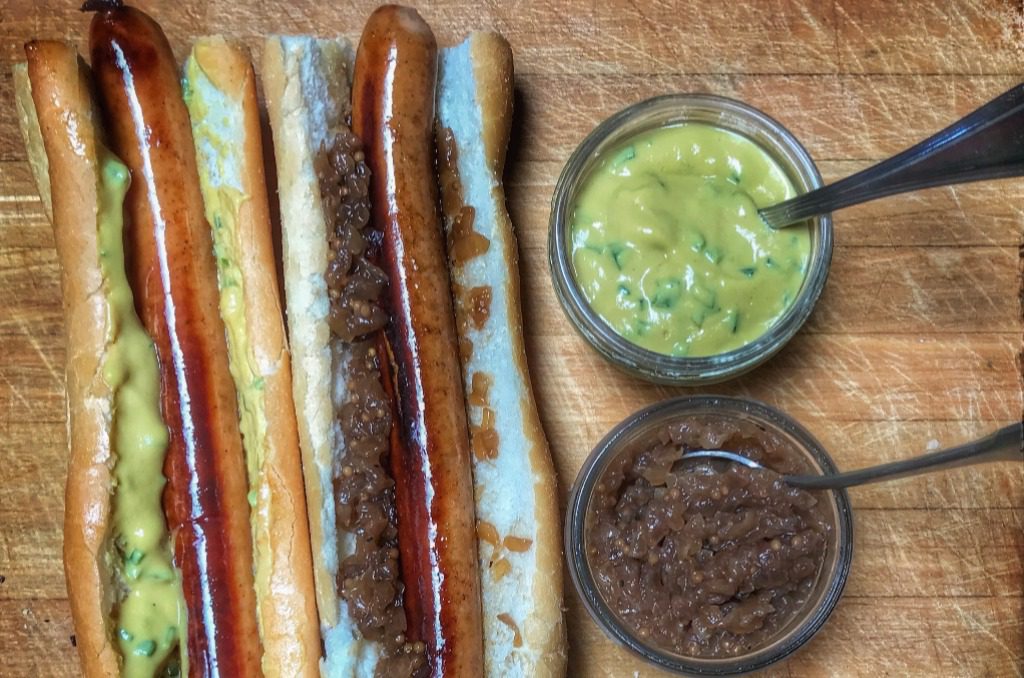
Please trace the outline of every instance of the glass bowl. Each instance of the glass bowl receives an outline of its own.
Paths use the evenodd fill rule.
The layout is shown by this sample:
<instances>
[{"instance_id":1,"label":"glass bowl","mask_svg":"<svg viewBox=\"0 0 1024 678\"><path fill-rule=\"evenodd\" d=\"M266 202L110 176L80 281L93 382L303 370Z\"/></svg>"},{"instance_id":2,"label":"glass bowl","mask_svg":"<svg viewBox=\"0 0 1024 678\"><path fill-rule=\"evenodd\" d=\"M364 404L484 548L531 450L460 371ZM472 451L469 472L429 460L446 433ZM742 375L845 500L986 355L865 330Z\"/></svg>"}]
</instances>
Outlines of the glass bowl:
<instances>
[{"instance_id":1,"label":"glass bowl","mask_svg":"<svg viewBox=\"0 0 1024 678\"><path fill-rule=\"evenodd\" d=\"M607 119L592 131L571 155L558 180L553 194L549 230L549 263L556 295L574 328L607 360L630 373L654 382L681 385L699 385L720 382L748 371L771 357L791 339L808 318L824 287L831 262L833 240L831 215L824 215L811 220L808 269L798 294L784 314L760 337L732 351L704 357L678 357L655 352L638 346L619 334L592 309L575 278L571 247L572 215L578 191L604 154L631 137L652 129L689 122L704 123L736 133L756 143L772 157L786 173L798 195L823 185L820 174L807 152L791 133L767 115L739 101L717 96L700 94L680 94L655 97L630 106Z\"/></svg>"},{"instance_id":2,"label":"glass bowl","mask_svg":"<svg viewBox=\"0 0 1024 678\"><path fill-rule=\"evenodd\" d=\"M708 676L731 676L761 669L790 655L804 645L823 625L835 607L843 591L851 565L853 544L853 524L848 496L844 490L818 492L819 499L826 497L825 518L832 521L823 564L805 603L766 643L743 654L721 658L705 658L682 655L653 645L639 637L604 600L597 586L587 555L587 523L594 491L609 465L620 454L635 450L654 438L668 424L696 416L719 418L726 421L744 420L768 430L790 444L790 451L809 466L810 472L835 472L836 468L831 458L814 437L796 422L774 408L752 400L712 396L690 396L666 400L640 410L615 427L595 448L583 465L570 493L565 522L565 551L571 578L591 617L607 635L652 664L681 675Z\"/></svg>"}]
</instances>

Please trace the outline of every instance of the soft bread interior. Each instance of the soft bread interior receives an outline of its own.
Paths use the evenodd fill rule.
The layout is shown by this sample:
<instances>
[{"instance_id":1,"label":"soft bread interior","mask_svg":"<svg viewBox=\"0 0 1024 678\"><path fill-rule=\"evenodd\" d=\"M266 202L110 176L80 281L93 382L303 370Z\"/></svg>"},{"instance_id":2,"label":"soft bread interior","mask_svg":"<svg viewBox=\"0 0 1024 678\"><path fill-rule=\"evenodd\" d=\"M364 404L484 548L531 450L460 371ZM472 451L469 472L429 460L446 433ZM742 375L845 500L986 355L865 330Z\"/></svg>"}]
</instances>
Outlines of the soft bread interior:
<instances>
[{"instance_id":1,"label":"soft bread interior","mask_svg":"<svg viewBox=\"0 0 1024 678\"><path fill-rule=\"evenodd\" d=\"M278 176L288 328L292 352L293 390L303 459L319 614L326 652L321 671L327 676L373 676L379 651L376 645L361 638L335 586L339 563L352 536L337 534L331 466L344 453L344 443L337 426L334 403L340 400L345 388L344 376L333 370L332 345L328 324L329 302L324 273L327 263L328 243L315 160L331 133L350 113L349 65L352 51L347 41L275 36L266 39L263 58L263 80L273 137Z\"/></svg>"},{"instance_id":2,"label":"soft bread interior","mask_svg":"<svg viewBox=\"0 0 1024 678\"><path fill-rule=\"evenodd\" d=\"M499 443L496 459L473 458L482 581L486 674L490 676L556 676L565 672L564 630L562 617L561 554L556 484L548 447L537 414L526 364L520 310L517 244L506 209L501 180L511 118L512 90L511 49L502 37L494 33L474 33L461 44L441 51L438 102L438 136L450 130L456 144L463 203L475 209L474 230L490 242L487 251L451 268L460 295L475 287L491 288L490 313L480 329L460 318L460 338L469 338L473 350L463 365L466 393L472 392L474 375L484 373L490 379L486 407L492 412ZM484 407L472 404L467 408L474 433L482 424Z\"/></svg>"}]
</instances>

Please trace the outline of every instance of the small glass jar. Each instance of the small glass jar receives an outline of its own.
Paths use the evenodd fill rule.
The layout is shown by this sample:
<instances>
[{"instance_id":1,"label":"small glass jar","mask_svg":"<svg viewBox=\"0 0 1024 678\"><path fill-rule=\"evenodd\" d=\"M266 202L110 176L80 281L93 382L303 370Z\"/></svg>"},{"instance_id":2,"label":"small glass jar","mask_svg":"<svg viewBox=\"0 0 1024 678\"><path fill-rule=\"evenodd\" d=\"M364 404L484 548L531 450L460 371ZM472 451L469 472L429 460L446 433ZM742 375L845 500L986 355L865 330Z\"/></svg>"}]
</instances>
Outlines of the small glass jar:
<instances>
[{"instance_id":1,"label":"small glass jar","mask_svg":"<svg viewBox=\"0 0 1024 678\"><path fill-rule=\"evenodd\" d=\"M611 638L654 665L681 675L708 676L731 676L762 669L790 655L804 645L823 625L835 607L843 591L852 561L853 527L850 503L845 490L823 491L818 495L827 497L826 516L832 522L824 560L805 604L765 645L741 655L719 658L688 657L653 645L633 632L604 600L596 584L588 557L587 528L594 491L609 465L620 454L636 450L652 441L668 424L698 417L717 417L727 421L744 420L763 428L787 442L792 452L814 472L835 473L836 468L830 456L810 433L780 411L753 400L712 396L690 396L662 401L636 412L614 428L595 448L583 465L570 493L565 522L565 551L571 578L586 608L599 627Z\"/></svg>"},{"instance_id":2,"label":"small glass jar","mask_svg":"<svg viewBox=\"0 0 1024 678\"><path fill-rule=\"evenodd\" d=\"M784 171L799 195L822 185L820 174L807 152L790 132L765 114L736 100L704 94L662 95L634 104L607 119L590 133L571 155L560 176L553 193L549 237L549 262L555 291L569 319L579 333L606 359L628 372L651 381L679 385L696 385L716 383L740 375L768 359L790 340L808 318L824 287L832 256L832 220L829 214L812 219L810 230L810 255L806 274L795 300L766 332L753 341L731 351L705 357L682 357L666 355L640 347L619 334L593 310L575 278L571 247L572 216L578 192L604 154L635 135L657 128L689 123L704 123L736 133L754 142L770 155Z\"/></svg>"}]
</instances>

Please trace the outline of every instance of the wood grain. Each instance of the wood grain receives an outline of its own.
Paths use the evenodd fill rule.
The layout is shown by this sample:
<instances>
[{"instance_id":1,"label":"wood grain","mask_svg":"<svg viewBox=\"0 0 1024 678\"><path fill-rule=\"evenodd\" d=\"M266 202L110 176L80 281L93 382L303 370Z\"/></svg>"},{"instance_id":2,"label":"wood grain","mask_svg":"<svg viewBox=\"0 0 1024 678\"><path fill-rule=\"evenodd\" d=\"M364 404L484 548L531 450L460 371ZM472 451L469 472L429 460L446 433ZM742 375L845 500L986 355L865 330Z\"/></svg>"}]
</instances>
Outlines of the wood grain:
<instances>
[{"instance_id":1,"label":"wood grain","mask_svg":"<svg viewBox=\"0 0 1024 678\"><path fill-rule=\"evenodd\" d=\"M511 212L519 230L530 363L559 476L562 499L589 450L610 427L644 404L689 391L640 383L603 363L572 330L554 299L546 267L548 201L564 159L594 124L627 104L664 91L704 91L743 99L782 121L809 149L827 181L837 179L902 149L1020 81L1024 62L1024 8L1018 0L905 0L785 0L773 3L680 1L573 3L568 0L442 0L419 7L445 45L474 28L495 28L509 37L518 67L516 117L507 181ZM1024 180L1003 180L894 197L837 214L834 261L828 285L809 324L779 355L750 375L707 390L762 399L796 416L848 469L967 440L1022 417L1021 245L1024 240ZM846 595L818 638L767 676L1024 676L1024 467L1004 463L854 489L856 555ZM60 556L65 440L63 385L64 352L57 265L51 235L28 171L12 107L10 67L29 37L64 37L82 46L88 20L67 0L0 0L0 676L77 676ZM160 19L180 57L196 34L222 32L256 45L266 31L341 34L357 39L372 2L139 2ZM567 589L571 676L661 676L605 639Z\"/></svg>"}]
</instances>

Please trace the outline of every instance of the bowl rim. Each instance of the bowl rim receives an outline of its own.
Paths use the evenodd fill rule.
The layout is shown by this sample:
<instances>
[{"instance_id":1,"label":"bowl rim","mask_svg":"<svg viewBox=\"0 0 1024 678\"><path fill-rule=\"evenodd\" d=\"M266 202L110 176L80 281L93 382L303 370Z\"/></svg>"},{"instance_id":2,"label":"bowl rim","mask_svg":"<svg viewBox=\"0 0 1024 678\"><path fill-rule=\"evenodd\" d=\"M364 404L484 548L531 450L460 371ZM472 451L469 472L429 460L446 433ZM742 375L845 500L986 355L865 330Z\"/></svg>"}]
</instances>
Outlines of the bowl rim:
<instances>
[{"instance_id":1,"label":"bowl rim","mask_svg":"<svg viewBox=\"0 0 1024 678\"><path fill-rule=\"evenodd\" d=\"M711 356L689 357L663 354L638 346L620 335L591 308L575 278L569 241L570 217L578 185L588 174L599 157L603 145L616 145L629 136L651 129L690 122L709 124L740 135L758 145L780 164L799 194L823 186L820 173L806 149L786 127L760 110L736 99L704 93L675 93L652 97L627 106L597 125L571 153L557 180L552 197L549 219L548 261L556 296L575 330L608 361L632 374L653 382L680 385L705 385L721 382L747 372L767 360L781 349L805 323L821 295L829 274L833 250L833 226L831 213L812 219L812 249L804 281L796 298L783 315L758 338L736 349ZM614 135L630 122L644 116L653 116L658 121L619 139ZM765 136L763 140L729 122L742 121ZM699 112L717 116L716 121L692 118Z\"/></svg>"},{"instance_id":2,"label":"bowl rim","mask_svg":"<svg viewBox=\"0 0 1024 678\"><path fill-rule=\"evenodd\" d=\"M610 430L592 450L583 464L570 490L563 527L564 551L570 578L590 617L607 636L651 664L680 675L709 676L733 676L759 670L785 659L800 649L822 628L840 600L850 573L853 555L854 533L851 504L845 489L827 491L836 515L835 536L836 552L833 573L816 607L807 611L806 616L787 633L764 647L740 656L720 658L687 658L646 644L631 633L604 601L598 591L583 547L586 512L594 485L617 449L617 444L633 430L656 418L684 416L688 413L709 412L747 416L756 422L779 430L796 440L824 471L834 473L838 470L830 455L811 433L795 420L778 409L754 399L712 395L690 395L666 399L646 406L630 415Z\"/></svg>"}]
</instances>

